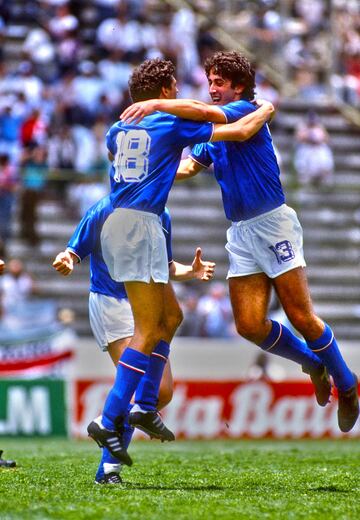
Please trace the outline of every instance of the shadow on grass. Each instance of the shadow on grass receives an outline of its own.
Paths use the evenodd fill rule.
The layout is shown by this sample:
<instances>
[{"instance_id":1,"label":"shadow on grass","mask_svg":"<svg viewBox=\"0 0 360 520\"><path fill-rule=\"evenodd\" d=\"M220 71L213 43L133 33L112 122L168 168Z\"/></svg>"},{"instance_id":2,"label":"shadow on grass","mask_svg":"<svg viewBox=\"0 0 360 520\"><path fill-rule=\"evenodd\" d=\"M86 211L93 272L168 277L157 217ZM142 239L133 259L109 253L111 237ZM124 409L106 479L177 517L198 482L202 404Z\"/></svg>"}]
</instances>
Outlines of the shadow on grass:
<instances>
[{"instance_id":1,"label":"shadow on grass","mask_svg":"<svg viewBox=\"0 0 360 520\"><path fill-rule=\"evenodd\" d=\"M347 493L351 493L351 490L346 490L339 488L335 486L320 486L318 487L310 488L309 491L316 492L324 492L337 493L341 493L345 494Z\"/></svg>"},{"instance_id":2,"label":"shadow on grass","mask_svg":"<svg viewBox=\"0 0 360 520\"><path fill-rule=\"evenodd\" d=\"M123 483L123 487L130 490L152 490L163 491L161 490L168 491L225 491L228 487L222 487L213 485L195 486L191 486L184 484L175 485L171 486L153 485L150 484L148 485L145 484L132 482L133 483Z\"/></svg>"}]
</instances>

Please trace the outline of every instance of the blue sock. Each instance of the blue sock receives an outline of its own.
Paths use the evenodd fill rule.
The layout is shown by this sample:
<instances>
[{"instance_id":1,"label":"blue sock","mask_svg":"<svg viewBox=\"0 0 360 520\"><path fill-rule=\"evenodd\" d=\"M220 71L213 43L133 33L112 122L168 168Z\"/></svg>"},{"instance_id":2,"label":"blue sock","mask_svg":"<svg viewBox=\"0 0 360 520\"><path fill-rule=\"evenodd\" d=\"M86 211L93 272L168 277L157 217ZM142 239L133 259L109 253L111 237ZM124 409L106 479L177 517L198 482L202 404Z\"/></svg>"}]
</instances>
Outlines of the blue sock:
<instances>
[{"instance_id":1,"label":"blue sock","mask_svg":"<svg viewBox=\"0 0 360 520\"><path fill-rule=\"evenodd\" d=\"M135 398L135 404L139 405L142 410L149 411L157 410L156 409L158 401L160 384L164 370L170 351L170 347L168 343L162 340L157 345L151 355L148 367L136 391Z\"/></svg>"},{"instance_id":2,"label":"blue sock","mask_svg":"<svg viewBox=\"0 0 360 520\"><path fill-rule=\"evenodd\" d=\"M325 328L323 333L317 340L311 341L307 341L307 345L311 348L313 352L317 354L327 368L334 380L334 384L339 390L344 391L355 385L354 376L346 364L342 356L331 328L325 323Z\"/></svg>"},{"instance_id":3,"label":"blue sock","mask_svg":"<svg viewBox=\"0 0 360 520\"><path fill-rule=\"evenodd\" d=\"M104 407L102 417L102 425L111 430L115 430L115 420L118 418L126 418L128 408L131 399L141 379L146 371L149 361L149 356L128 347L123 353L119 361L114 385L107 398Z\"/></svg>"},{"instance_id":4,"label":"blue sock","mask_svg":"<svg viewBox=\"0 0 360 520\"><path fill-rule=\"evenodd\" d=\"M102 448L102 455L101 460L99 464L95 478L97 481L104 477L104 463L116 465L120 464L118 459L111 455L110 451L106 448ZM123 443L126 450L131 441L134 432L134 428L129 424L126 418L124 422ZM128 412L132 411L131 410L132 406L131 403L128 408Z\"/></svg>"},{"instance_id":5,"label":"blue sock","mask_svg":"<svg viewBox=\"0 0 360 520\"><path fill-rule=\"evenodd\" d=\"M306 343L293 334L288 328L278 322L271 320L272 324L272 328L268 336L263 343L258 346L265 351L293 361L301 365L306 369L318 368L322 363L321 359L308 347Z\"/></svg>"}]
</instances>

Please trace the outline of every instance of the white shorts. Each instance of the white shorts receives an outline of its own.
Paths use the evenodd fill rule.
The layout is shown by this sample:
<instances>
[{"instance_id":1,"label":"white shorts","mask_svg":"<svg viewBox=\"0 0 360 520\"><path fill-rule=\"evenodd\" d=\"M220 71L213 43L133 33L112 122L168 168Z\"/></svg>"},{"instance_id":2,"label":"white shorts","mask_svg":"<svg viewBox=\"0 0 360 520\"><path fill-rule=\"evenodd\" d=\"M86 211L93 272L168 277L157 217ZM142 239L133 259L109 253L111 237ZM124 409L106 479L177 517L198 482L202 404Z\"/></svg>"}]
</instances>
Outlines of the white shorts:
<instances>
[{"instance_id":1,"label":"white shorts","mask_svg":"<svg viewBox=\"0 0 360 520\"><path fill-rule=\"evenodd\" d=\"M294 268L306 265L303 252L303 232L295 211L284 203L283 205L271 211L246 221L234 222L228 230L226 248L229 255L229 269L227 278L251 275L263 272L270 278L274 278Z\"/></svg>"},{"instance_id":2,"label":"white shorts","mask_svg":"<svg viewBox=\"0 0 360 520\"><path fill-rule=\"evenodd\" d=\"M116 340L122 339L133 336L134 330L134 322L130 304L127 299L119 299L90 291L89 298L89 317L91 328L97 343L102 351L107 351L108 344Z\"/></svg>"},{"instance_id":3,"label":"white shorts","mask_svg":"<svg viewBox=\"0 0 360 520\"><path fill-rule=\"evenodd\" d=\"M156 282L167 284L169 277L169 270L166 245L166 241L159 217L155 214L131 209L117 208L105 221L101 234L101 244L103 256L111 276L117 282L138 281L149 283L151 279Z\"/></svg>"}]
</instances>

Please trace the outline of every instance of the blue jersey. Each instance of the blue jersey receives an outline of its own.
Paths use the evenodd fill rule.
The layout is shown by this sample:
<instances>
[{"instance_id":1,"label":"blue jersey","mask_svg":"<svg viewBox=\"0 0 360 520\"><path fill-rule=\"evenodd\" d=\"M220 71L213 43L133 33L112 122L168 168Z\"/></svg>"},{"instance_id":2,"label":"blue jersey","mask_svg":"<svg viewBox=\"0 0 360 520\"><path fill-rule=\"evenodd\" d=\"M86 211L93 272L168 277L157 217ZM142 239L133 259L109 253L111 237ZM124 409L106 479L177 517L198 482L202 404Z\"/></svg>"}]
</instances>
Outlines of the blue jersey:
<instances>
[{"instance_id":1,"label":"blue jersey","mask_svg":"<svg viewBox=\"0 0 360 520\"><path fill-rule=\"evenodd\" d=\"M127 297L124 284L113 280L110 275L102 255L100 235L104 223L113 210L110 197L106 196L99 201L86 212L68 243L67 247L82 260L90 254L90 291L121 299ZM171 234L171 216L166 208L161 216L161 223L165 234L167 247L168 261L172 263Z\"/></svg>"},{"instance_id":2,"label":"blue jersey","mask_svg":"<svg viewBox=\"0 0 360 520\"><path fill-rule=\"evenodd\" d=\"M283 204L285 199L280 180L280 173L273 147L272 140L268 127L264 125L257 134L245 142L226 142L204 143L196 146L192 149L191 156L195 161L206 167L214 163L214 174L221 188L224 208L226 216L231 221L237 221L250 219L273 209ZM244 100L240 100L221 107L229 124L248 114L256 109L252 103Z\"/></svg>"},{"instance_id":3,"label":"blue jersey","mask_svg":"<svg viewBox=\"0 0 360 520\"><path fill-rule=\"evenodd\" d=\"M106 135L108 148L115 158L110 170L111 186L111 199L114 207L130 208L160 215L163 211L180 161L182 152L185 147L194 144L209 141L213 132L213 125L209 123L201 123L178 118L174 116L160 112L156 112L146 117L137 125L124 123L119 121L112 126Z\"/></svg>"}]
</instances>

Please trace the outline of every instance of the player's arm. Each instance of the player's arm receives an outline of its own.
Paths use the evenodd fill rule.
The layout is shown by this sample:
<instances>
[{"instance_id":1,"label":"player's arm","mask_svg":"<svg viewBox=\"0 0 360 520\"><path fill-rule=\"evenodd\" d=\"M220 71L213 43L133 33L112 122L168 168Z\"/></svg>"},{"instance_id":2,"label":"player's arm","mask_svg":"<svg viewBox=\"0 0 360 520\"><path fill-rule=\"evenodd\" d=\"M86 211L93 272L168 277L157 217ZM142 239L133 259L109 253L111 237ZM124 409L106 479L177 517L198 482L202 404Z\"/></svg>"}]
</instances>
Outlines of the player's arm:
<instances>
[{"instance_id":1,"label":"player's arm","mask_svg":"<svg viewBox=\"0 0 360 520\"><path fill-rule=\"evenodd\" d=\"M3 260L0 259L0 275L4 272L5 268L5 264Z\"/></svg>"},{"instance_id":2,"label":"player's arm","mask_svg":"<svg viewBox=\"0 0 360 520\"><path fill-rule=\"evenodd\" d=\"M59 253L56 257L52 265L55 269L57 271L64 276L70 275L73 271L75 264L80 262L80 258L72 251L68 249Z\"/></svg>"},{"instance_id":3,"label":"player's arm","mask_svg":"<svg viewBox=\"0 0 360 520\"><path fill-rule=\"evenodd\" d=\"M259 108L231 124L219 125L214 125L214 132L211 138L211 142L220 141L244 141L250 138L258 132L266 122L270 120L274 114L275 110L271 102L264 101L258 101L262 104Z\"/></svg>"},{"instance_id":4,"label":"player's arm","mask_svg":"<svg viewBox=\"0 0 360 520\"><path fill-rule=\"evenodd\" d=\"M141 121L144 117L158 111L166 112L181 118L197 121L206 121L216 123L226 123L226 117L224 113L218 106L210 105L200 101L189 99L153 99L135 103L131 105L121 113L120 119L128 123Z\"/></svg>"},{"instance_id":5,"label":"player's arm","mask_svg":"<svg viewBox=\"0 0 360 520\"><path fill-rule=\"evenodd\" d=\"M188 158L181 160L177 171L175 179L176 181L183 180L190 178L202 171L204 167L190 157L186 157Z\"/></svg>"},{"instance_id":6,"label":"player's arm","mask_svg":"<svg viewBox=\"0 0 360 520\"><path fill-rule=\"evenodd\" d=\"M202 260L202 253L201 248L197 248L196 250L194 259L191 265L187 265L172 261L169 267L169 275L171 280L176 281L184 281L188 280L197 279L203 281L208 281L212 279L214 275L214 273L216 263Z\"/></svg>"},{"instance_id":7,"label":"player's arm","mask_svg":"<svg viewBox=\"0 0 360 520\"><path fill-rule=\"evenodd\" d=\"M66 249L57 255L52 265L56 271L65 276L70 275L73 271L75 263L80 263L82 259L89 255L93 248L93 243L95 239L96 230L92 219L91 218L91 208L84 216L79 223L75 231L69 241Z\"/></svg>"}]
</instances>

